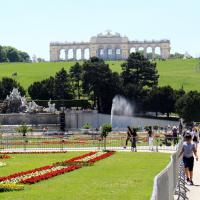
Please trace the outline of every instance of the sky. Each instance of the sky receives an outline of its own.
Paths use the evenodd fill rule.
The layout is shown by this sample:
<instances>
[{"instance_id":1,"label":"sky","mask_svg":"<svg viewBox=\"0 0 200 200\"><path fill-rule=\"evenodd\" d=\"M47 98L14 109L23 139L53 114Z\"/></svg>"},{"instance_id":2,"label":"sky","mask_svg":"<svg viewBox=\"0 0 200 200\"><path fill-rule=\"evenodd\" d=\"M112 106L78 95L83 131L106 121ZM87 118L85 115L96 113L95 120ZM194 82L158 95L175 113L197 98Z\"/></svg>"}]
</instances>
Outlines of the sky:
<instances>
[{"instance_id":1,"label":"sky","mask_svg":"<svg viewBox=\"0 0 200 200\"><path fill-rule=\"evenodd\" d=\"M184 53L186 51L194 57L200 57L200 0L97 0L21 0L0 0L0 45L13 46L20 50L28 52L31 57L35 55L49 60L49 43L52 41L58 41L62 42L67 41L71 42L76 41L89 41L90 37L109 29L115 32L119 32L122 36L126 35L131 40L152 40L169 39L171 42L171 53L177 52Z\"/></svg>"}]
</instances>

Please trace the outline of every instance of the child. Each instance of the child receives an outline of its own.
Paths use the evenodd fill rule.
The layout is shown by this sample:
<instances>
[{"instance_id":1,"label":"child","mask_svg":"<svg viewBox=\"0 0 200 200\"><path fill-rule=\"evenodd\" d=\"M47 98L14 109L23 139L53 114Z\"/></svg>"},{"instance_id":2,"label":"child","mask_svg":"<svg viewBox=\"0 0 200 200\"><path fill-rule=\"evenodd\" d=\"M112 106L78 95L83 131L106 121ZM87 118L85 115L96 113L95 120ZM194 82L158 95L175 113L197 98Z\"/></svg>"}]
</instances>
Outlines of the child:
<instances>
[{"instance_id":1,"label":"child","mask_svg":"<svg viewBox=\"0 0 200 200\"><path fill-rule=\"evenodd\" d=\"M192 181L193 175L193 171L194 161L193 152L195 156L197 161L198 161L197 150L195 145L192 141L192 137L191 134L186 134L185 137L185 142L183 143L183 147L179 155L179 158L183 153L183 161L185 169L185 173L187 178L187 182L189 182L191 186L192 184L193 186L193 179Z\"/></svg>"}]
</instances>

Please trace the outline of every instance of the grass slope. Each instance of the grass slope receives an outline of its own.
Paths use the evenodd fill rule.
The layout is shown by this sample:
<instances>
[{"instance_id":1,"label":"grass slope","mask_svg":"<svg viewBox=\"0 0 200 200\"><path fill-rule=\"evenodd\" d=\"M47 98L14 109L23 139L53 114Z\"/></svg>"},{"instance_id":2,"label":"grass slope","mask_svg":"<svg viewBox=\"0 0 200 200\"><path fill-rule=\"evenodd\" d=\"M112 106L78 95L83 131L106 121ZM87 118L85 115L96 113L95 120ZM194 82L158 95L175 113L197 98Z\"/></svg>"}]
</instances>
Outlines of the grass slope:
<instances>
[{"instance_id":1,"label":"grass slope","mask_svg":"<svg viewBox=\"0 0 200 200\"><path fill-rule=\"evenodd\" d=\"M180 89L183 86L186 91L193 90L200 90L200 70L197 71L196 68L198 61L197 59L184 60L180 59L173 59L175 60L157 61L158 74L160 74L159 85L163 86L166 85L170 85L176 89ZM6 63L0 64L0 78L7 76L7 77L11 77L13 72L19 73L15 79L18 81L27 89L29 85L35 81L39 81L53 75L63 67L68 70L76 62L60 62L56 63ZM112 70L117 72L121 72L121 66L120 66L123 61L111 61L107 62L110 66Z\"/></svg>"},{"instance_id":2,"label":"grass slope","mask_svg":"<svg viewBox=\"0 0 200 200\"><path fill-rule=\"evenodd\" d=\"M91 167L86 167L67 174L61 175L45 181L43 181L33 185L26 185L24 191L3 193L0 193L0 200L39 200L44 200L87 200L85 199L94 200L111 200L109 199L119 200L123 199L130 200L146 200L150 199L153 184L153 180L156 174L157 174L166 166L169 161L169 154L153 153L116 153L115 155L96 163ZM8 166L0 170L0 175L4 175L19 170L30 169L31 165L34 167L44 164L48 164L47 160L50 164L53 161L65 159L76 155L79 153L66 153L68 154L38 155L13 155L14 158L8 161Z\"/></svg>"}]
</instances>

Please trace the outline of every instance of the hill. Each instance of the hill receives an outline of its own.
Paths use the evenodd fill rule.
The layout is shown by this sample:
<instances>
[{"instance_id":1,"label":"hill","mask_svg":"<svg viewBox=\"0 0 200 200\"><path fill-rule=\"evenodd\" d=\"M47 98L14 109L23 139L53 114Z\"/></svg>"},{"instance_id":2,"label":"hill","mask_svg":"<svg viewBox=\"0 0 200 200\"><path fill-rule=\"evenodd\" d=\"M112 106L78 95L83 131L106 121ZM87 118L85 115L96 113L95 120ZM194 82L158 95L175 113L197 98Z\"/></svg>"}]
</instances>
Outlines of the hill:
<instances>
[{"instance_id":1,"label":"hill","mask_svg":"<svg viewBox=\"0 0 200 200\"><path fill-rule=\"evenodd\" d=\"M196 90L200 91L200 69L197 69L198 59L181 60L183 59L170 59L172 60L161 61L157 61L157 66L158 72L160 76L159 81L159 85L162 86L166 85L170 85L177 90L183 86L186 91L192 90ZM5 77L12 77L13 72L17 72L17 76L14 78L18 81L27 89L29 85L35 81L39 81L53 75L63 67L68 70L75 62L59 62L55 63L47 62L42 63L0 63L0 78ZM120 66L123 61L110 61L106 63L110 64L110 68L114 71L121 72L121 66Z\"/></svg>"}]
</instances>

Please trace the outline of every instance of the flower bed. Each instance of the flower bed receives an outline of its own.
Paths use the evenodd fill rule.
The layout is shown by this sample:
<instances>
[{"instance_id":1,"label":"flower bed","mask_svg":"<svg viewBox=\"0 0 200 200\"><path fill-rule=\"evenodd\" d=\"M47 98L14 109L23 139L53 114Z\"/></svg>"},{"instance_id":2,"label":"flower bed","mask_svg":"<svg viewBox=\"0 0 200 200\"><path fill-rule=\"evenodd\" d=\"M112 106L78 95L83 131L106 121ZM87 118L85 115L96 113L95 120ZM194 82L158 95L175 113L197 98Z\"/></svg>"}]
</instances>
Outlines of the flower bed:
<instances>
[{"instance_id":1,"label":"flower bed","mask_svg":"<svg viewBox=\"0 0 200 200\"><path fill-rule=\"evenodd\" d=\"M0 183L0 192L16 191L19 191L24 189L24 185L20 184L10 183L6 184L8 183Z\"/></svg>"},{"instance_id":2,"label":"flower bed","mask_svg":"<svg viewBox=\"0 0 200 200\"><path fill-rule=\"evenodd\" d=\"M36 151L38 150L34 151L29 151L27 150L23 152L1 152L1 154L45 154L60 153L67 153L67 151Z\"/></svg>"},{"instance_id":3,"label":"flower bed","mask_svg":"<svg viewBox=\"0 0 200 200\"><path fill-rule=\"evenodd\" d=\"M90 166L95 162L113 155L114 152L92 152L85 154L62 162L60 162L54 163L54 164L38 168L31 170L26 171L13 174L4 177L0 177L0 184L7 184L12 183L19 184L17 183L28 184L33 184L43 180L49 179L49 178L75 170L85 166Z\"/></svg>"},{"instance_id":4,"label":"flower bed","mask_svg":"<svg viewBox=\"0 0 200 200\"><path fill-rule=\"evenodd\" d=\"M28 141L23 142L25 141L21 141L15 142L17 141L13 142L9 142L5 144L8 145L20 145L18 146L23 145L44 145L42 144L47 145L51 145L55 144L53 145L62 144L87 144L87 142L85 141L72 141L66 140L50 141L37 141L39 142L30 141L26 140Z\"/></svg>"},{"instance_id":5,"label":"flower bed","mask_svg":"<svg viewBox=\"0 0 200 200\"><path fill-rule=\"evenodd\" d=\"M0 159L10 159L11 157L5 154L3 154L1 155L0 153Z\"/></svg>"}]
</instances>

